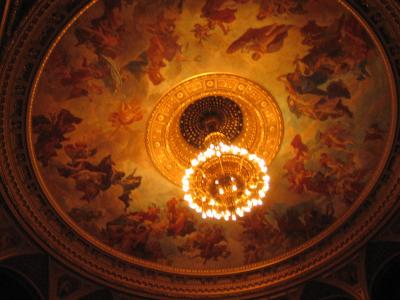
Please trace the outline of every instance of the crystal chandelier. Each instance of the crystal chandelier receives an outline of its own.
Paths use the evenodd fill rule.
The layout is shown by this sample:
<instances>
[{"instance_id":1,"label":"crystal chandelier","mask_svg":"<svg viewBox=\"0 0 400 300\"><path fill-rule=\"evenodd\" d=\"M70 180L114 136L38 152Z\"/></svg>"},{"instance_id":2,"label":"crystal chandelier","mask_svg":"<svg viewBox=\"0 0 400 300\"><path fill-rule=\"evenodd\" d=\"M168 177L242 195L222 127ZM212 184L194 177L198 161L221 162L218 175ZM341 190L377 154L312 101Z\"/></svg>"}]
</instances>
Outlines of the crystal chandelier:
<instances>
[{"instance_id":1,"label":"crystal chandelier","mask_svg":"<svg viewBox=\"0 0 400 300\"><path fill-rule=\"evenodd\" d=\"M267 173L268 169L264 160L256 155L249 153L247 149L230 144L224 134L220 132L213 132L208 134L204 140L203 147L207 149L199 153L197 157L191 160L191 166L185 170L185 174L182 179L182 189L184 192L184 198L188 203L190 207L200 213L204 219L211 218L237 221L237 217L241 217L246 213L250 212L253 207L262 205L269 187L270 178Z\"/></svg>"}]
</instances>

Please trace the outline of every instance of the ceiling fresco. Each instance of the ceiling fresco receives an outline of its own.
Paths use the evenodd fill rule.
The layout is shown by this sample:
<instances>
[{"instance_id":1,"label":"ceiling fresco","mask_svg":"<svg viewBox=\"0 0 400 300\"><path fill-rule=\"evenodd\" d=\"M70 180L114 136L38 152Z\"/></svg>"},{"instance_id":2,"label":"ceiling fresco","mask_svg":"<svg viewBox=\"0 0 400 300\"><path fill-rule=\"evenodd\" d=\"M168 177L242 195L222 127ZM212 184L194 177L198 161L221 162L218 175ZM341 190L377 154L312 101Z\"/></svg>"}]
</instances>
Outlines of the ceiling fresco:
<instances>
[{"instance_id":1,"label":"ceiling fresco","mask_svg":"<svg viewBox=\"0 0 400 300\"><path fill-rule=\"evenodd\" d=\"M87 9L58 40L45 62L30 104L29 142L36 172L42 187L51 203L67 221L78 226L87 237L117 255L125 255L156 266L195 270L215 270L240 267L282 259L308 246L330 232L357 208L371 189L382 169L392 142L395 107L385 58L365 26L341 3L329 0L210 0L204 1L192 0L106 0L96 2ZM275 157L270 163L271 188L262 205L236 222L204 220L183 201L181 188L163 176L153 164L146 145L146 133L152 112L163 95L188 78L210 72L238 75L253 82L269 92L281 111L284 126L282 142Z\"/></svg>"}]
</instances>

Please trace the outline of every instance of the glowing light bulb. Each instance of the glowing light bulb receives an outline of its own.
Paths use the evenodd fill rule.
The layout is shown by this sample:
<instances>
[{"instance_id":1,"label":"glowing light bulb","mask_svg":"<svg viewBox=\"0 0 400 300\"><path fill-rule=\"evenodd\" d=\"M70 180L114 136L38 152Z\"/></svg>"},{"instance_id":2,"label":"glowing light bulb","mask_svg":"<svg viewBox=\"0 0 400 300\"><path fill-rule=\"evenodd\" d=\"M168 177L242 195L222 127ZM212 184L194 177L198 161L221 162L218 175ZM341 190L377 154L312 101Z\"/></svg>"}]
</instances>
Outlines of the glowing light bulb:
<instances>
[{"instance_id":1,"label":"glowing light bulb","mask_svg":"<svg viewBox=\"0 0 400 300\"><path fill-rule=\"evenodd\" d=\"M243 217L244 214L242 209L241 208L237 208L236 210L236 214L240 217Z\"/></svg>"},{"instance_id":2,"label":"glowing light bulb","mask_svg":"<svg viewBox=\"0 0 400 300\"><path fill-rule=\"evenodd\" d=\"M226 145L222 145L221 147L221 151L224 153L229 152L230 148L230 147Z\"/></svg>"},{"instance_id":3,"label":"glowing light bulb","mask_svg":"<svg viewBox=\"0 0 400 300\"><path fill-rule=\"evenodd\" d=\"M248 153L249 152L245 149L244 148L240 149L240 154L243 156L247 155Z\"/></svg>"}]
</instances>

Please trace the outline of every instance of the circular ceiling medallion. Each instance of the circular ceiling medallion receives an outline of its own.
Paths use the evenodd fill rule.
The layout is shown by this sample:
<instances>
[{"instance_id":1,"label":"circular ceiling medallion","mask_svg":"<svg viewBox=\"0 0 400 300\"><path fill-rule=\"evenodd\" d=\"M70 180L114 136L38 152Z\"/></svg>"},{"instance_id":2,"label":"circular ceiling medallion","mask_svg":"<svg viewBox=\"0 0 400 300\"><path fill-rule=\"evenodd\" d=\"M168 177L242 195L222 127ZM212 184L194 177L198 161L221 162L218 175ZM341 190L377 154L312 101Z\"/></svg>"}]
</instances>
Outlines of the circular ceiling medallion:
<instances>
[{"instance_id":1,"label":"circular ceiling medallion","mask_svg":"<svg viewBox=\"0 0 400 300\"><path fill-rule=\"evenodd\" d=\"M201 114L195 114L198 108L206 104L209 108L209 115L213 115L217 122L215 126L219 126L226 131L226 135L231 142L261 156L269 165L278 153L282 141L284 128L282 114L276 102L268 91L259 85L238 75L221 73L209 73L199 75L184 81L173 88L160 98L153 111L147 125L146 145L150 157L157 169L167 178L179 186L184 172L193 157L196 157L205 134L200 127L205 126L201 121L206 117ZM188 124L183 132L183 124Z\"/></svg>"}]
</instances>

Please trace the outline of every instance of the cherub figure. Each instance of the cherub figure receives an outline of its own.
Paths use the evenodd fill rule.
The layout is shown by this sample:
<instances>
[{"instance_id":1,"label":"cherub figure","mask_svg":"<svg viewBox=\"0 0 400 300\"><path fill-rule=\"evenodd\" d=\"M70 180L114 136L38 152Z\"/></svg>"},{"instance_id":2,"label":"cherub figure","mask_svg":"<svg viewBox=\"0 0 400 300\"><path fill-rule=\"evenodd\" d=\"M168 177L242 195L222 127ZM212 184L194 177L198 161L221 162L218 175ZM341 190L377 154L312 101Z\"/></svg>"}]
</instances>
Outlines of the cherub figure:
<instances>
[{"instance_id":1,"label":"cherub figure","mask_svg":"<svg viewBox=\"0 0 400 300\"><path fill-rule=\"evenodd\" d=\"M368 142L372 141L383 140L384 138L385 131L382 129L378 123L374 123L370 125L370 126L366 131L364 139L364 142Z\"/></svg>"},{"instance_id":2,"label":"cherub figure","mask_svg":"<svg viewBox=\"0 0 400 300\"><path fill-rule=\"evenodd\" d=\"M284 14L305 14L304 6L309 0L256 0L259 4L259 10L257 16L257 20L262 20L268 17L274 16L278 16Z\"/></svg>"},{"instance_id":3,"label":"cherub figure","mask_svg":"<svg viewBox=\"0 0 400 300\"><path fill-rule=\"evenodd\" d=\"M79 67L65 66L60 74L61 78L60 82L62 86L70 88L69 94L66 99L72 99L82 97L88 97L91 102L92 100L89 93L93 92L97 94L102 94L104 91L104 87L113 93L117 92L120 88L122 84L121 76L117 67L112 59L98 54L97 60L89 63L87 59L84 57L80 66Z\"/></svg>"},{"instance_id":4,"label":"cherub figure","mask_svg":"<svg viewBox=\"0 0 400 300\"><path fill-rule=\"evenodd\" d=\"M348 130L341 125L339 124L335 124L335 125L328 128L327 130L318 132L317 138L321 143L321 144L333 149L344 150L349 146L353 144L352 139Z\"/></svg>"},{"instance_id":5,"label":"cherub figure","mask_svg":"<svg viewBox=\"0 0 400 300\"><path fill-rule=\"evenodd\" d=\"M179 236L184 236L189 234L195 231L194 221L194 217L192 212L186 207L182 205L182 199L171 198L167 203L167 213L168 223L167 234L174 237Z\"/></svg>"},{"instance_id":6,"label":"cherub figure","mask_svg":"<svg viewBox=\"0 0 400 300\"><path fill-rule=\"evenodd\" d=\"M115 129L114 133L115 133L121 128L123 128L128 129L129 127L128 126L143 119L143 114L140 105L135 103L130 103L123 101L122 101L118 111L112 112L109 117L109 122L110 120L111 124Z\"/></svg>"},{"instance_id":7,"label":"cherub figure","mask_svg":"<svg viewBox=\"0 0 400 300\"><path fill-rule=\"evenodd\" d=\"M37 137L35 145L35 151L37 158L44 166L48 165L49 160L53 157L57 156L57 150L63 147L62 143L69 140L65 135L72 132L76 129L76 125L81 123L82 119L77 117L67 110L63 109L56 114L52 114L48 117L41 115L33 116L32 121L32 125L33 133L37 134Z\"/></svg>"},{"instance_id":8,"label":"cherub figure","mask_svg":"<svg viewBox=\"0 0 400 300\"><path fill-rule=\"evenodd\" d=\"M290 110L298 116L304 115L314 119L324 121L330 118L335 119L345 117L352 118L353 114L345 103L346 99L351 99L352 94L347 85L342 79L345 74L351 75L357 80L364 80L370 76L367 65L371 44L370 39L361 25L348 15L344 15L327 25L321 26L315 20L311 20L299 30L303 36L302 43L310 48L305 56L294 61L296 67L293 72L279 77L282 82L284 82L289 93L288 102Z\"/></svg>"},{"instance_id":9,"label":"cherub figure","mask_svg":"<svg viewBox=\"0 0 400 300\"><path fill-rule=\"evenodd\" d=\"M231 23L236 19L235 14L237 10L236 8L224 7L230 0L206 0L206 1L201 11L202 12L201 17L208 19L208 28L213 29L216 25L220 28L225 35L227 34L229 30L225 25Z\"/></svg>"},{"instance_id":10,"label":"cherub figure","mask_svg":"<svg viewBox=\"0 0 400 300\"><path fill-rule=\"evenodd\" d=\"M125 30L125 26L122 21L121 13L122 9L122 1L118 0L104 0L104 11L101 16L92 20L91 25L78 27L75 31L75 36L78 41L76 46L85 45L94 49L97 55L103 55L111 58L115 58L119 49L121 41L121 37L120 34Z\"/></svg>"},{"instance_id":11,"label":"cherub figure","mask_svg":"<svg viewBox=\"0 0 400 300\"><path fill-rule=\"evenodd\" d=\"M136 189L140 186L142 181L142 177L140 176L135 176L136 170L136 168L131 174L121 179L117 184L121 186L123 191L121 195L118 198L123 202L125 206L126 211L129 207L132 200L131 196L131 192Z\"/></svg>"},{"instance_id":12,"label":"cherub figure","mask_svg":"<svg viewBox=\"0 0 400 300\"><path fill-rule=\"evenodd\" d=\"M214 30L216 27L220 28L224 35L226 35L229 33L229 29L228 24L232 23L236 20L237 4L243 4L248 2L250 0L206 0L201 10L201 17L206 19L208 21L204 24L195 24L193 31L195 36L201 44L205 40L207 40L210 35L210 31Z\"/></svg>"},{"instance_id":13,"label":"cherub figure","mask_svg":"<svg viewBox=\"0 0 400 300\"><path fill-rule=\"evenodd\" d=\"M305 165L305 161L310 158L308 146L303 143L300 135L296 135L293 139L291 143L293 154L294 152L294 157L286 162L283 168L287 171L286 176L289 182L289 188L297 193L302 193L307 190L307 187L311 179L314 175L314 172L306 169Z\"/></svg>"},{"instance_id":14,"label":"cherub figure","mask_svg":"<svg viewBox=\"0 0 400 300\"><path fill-rule=\"evenodd\" d=\"M279 24L273 24L258 28L250 28L241 36L230 45L227 50L227 53L233 53L239 50L245 51L252 52L252 60L259 60L264 54L276 52L280 50L283 46L284 41L288 35L288 31L294 26L290 25Z\"/></svg>"},{"instance_id":15,"label":"cherub figure","mask_svg":"<svg viewBox=\"0 0 400 300\"><path fill-rule=\"evenodd\" d=\"M112 221L107 223L105 230L106 242L112 246L116 247L129 254L137 256L146 259L156 261L164 258L159 239L163 234L164 227L160 225L160 209L154 205L151 205L147 210L138 211L124 215L123 215Z\"/></svg>"},{"instance_id":16,"label":"cherub figure","mask_svg":"<svg viewBox=\"0 0 400 300\"><path fill-rule=\"evenodd\" d=\"M108 190L112 186L120 186L122 189L122 194L117 198L125 204L125 211L128 208L132 199L130 193L141 185L142 176L135 176L136 169L129 175L125 177L125 173L117 170L110 154L103 158L98 164L94 164L88 160L94 156L98 150L94 149L90 149L85 143L76 143L74 144L65 145L65 152L72 160L64 166L58 168L59 174L64 177L74 179L76 190L83 192L82 200L86 200L88 202L92 201L98 196L100 192Z\"/></svg>"},{"instance_id":17,"label":"cherub figure","mask_svg":"<svg viewBox=\"0 0 400 300\"><path fill-rule=\"evenodd\" d=\"M179 37L175 32L175 19L168 19L163 13L158 16L156 23L151 26L148 31L153 35L150 39L149 45L146 51L146 58L148 62L147 71L149 78L155 86L164 81L164 78L160 72L160 69L166 66L165 61L166 60L170 62L182 52L180 43L178 43Z\"/></svg>"},{"instance_id":18,"label":"cherub figure","mask_svg":"<svg viewBox=\"0 0 400 300\"><path fill-rule=\"evenodd\" d=\"M283 236L271 222L267 218L268 212L266 207L262 206L253 209L251 213L242 218L240 224L243 228L243 231L241 240L244 245L245 261L247 263L254 263L263 260L269 255L273 255L280 251L276 246L277 243L283 247Z\"/></svg>"},{"instance_id":19,"label":"cherub figure","mask_svg":"<svg viewBox=\"0 0 400 300\"><path fill-rule=\"evenodd\" d=\"M178 248L180 252L190 254L193 258L198 257L203 258L203 264L206 264L210 259L217 260L220 258L227 258L230 254L224 232L221 226L214 225L210 225L202 224L198 229L198 230L192 233L187 237L184 245L179 247Z\"/></svg>"},{"instance_id":20,"label":"cherub figure","mask_svg":"<svg viewBox=\"0 0 400 300\"><path fill-rule=\"evenodd\" d=\"M84 195L80 198L89 202L95 199L101 191L107 190L114 184L124 177L124 173L116 170L115 165L110 154L101 160L98 164L94 164L85 159L83 160L73 161L65 166L58 168L58 171L61 176L74 179L76 189L84 193Z\"/></svg>"},{"instance_id":21,"label":"cherub figure","mask_svg":"<svg viewBox=\"0 0 400 300\"><path fill-rule=\"evenodd\" d=\"M203 25L199 24L195 24L193 29L192 32L193 32L195 37L199 42L201 44L205 41L210 37L210 32L209 25L207 24Z\"/></svg>"}]
</instances>

